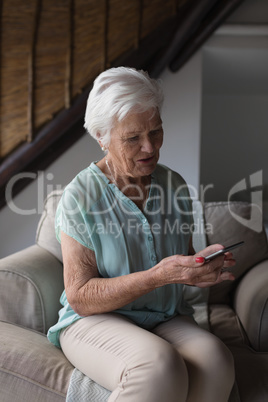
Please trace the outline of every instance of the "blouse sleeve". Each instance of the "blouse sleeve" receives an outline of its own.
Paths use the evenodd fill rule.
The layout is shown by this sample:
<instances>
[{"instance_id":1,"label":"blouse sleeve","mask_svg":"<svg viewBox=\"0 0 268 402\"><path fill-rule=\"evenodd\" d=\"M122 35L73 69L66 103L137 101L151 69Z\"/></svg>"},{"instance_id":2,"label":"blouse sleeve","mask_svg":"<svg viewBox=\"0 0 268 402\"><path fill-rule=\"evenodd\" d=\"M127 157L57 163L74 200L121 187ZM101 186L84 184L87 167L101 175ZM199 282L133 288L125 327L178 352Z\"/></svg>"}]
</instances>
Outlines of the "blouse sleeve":
<instances>
[{"instance_id":1,"label":"blouse sleeve","mask_svg":"<svg viewBox=\"0 0 268 402\"><path fill-rule=\"evenodd\" d=\"M56 213L55 224L55 228L56 236L59 242L61 242L61 231L74 239L84 246L92 250L95 250L92 244L91 235L91 226L85 203L85 198L82 192L67 186L63 193L62 197L59 203Z\"/></svg>"}]
</instances>

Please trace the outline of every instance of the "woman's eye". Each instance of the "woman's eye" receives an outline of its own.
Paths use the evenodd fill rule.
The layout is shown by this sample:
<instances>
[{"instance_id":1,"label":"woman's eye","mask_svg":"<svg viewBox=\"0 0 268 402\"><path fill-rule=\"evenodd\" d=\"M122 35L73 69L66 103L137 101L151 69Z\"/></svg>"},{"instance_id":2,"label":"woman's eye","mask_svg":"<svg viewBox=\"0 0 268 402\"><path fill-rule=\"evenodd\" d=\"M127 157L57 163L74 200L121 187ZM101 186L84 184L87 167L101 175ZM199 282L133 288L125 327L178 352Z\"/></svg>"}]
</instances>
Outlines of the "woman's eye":
<instances>
[{"instance_id":1,"label":"woman's eye","mask_svg":"<svg viewBox=\"0 0 268 402\"><path fill-rule=\"evenodd\" d=\"M162 130L158 129L159 130L155 130L151 131L151 134L154 135L158 135L162 133Z\"/></svg>"},{"instance_id":2,"label":"woman's eye","mask_svg":"<svg viewBox=\"0 0 268 402\"><path fill-rule=\"evenodd\" d=\"M128 142L134 142L138 141L138 136L136 136L128 138Z\"/></svg>"}]
</instances>

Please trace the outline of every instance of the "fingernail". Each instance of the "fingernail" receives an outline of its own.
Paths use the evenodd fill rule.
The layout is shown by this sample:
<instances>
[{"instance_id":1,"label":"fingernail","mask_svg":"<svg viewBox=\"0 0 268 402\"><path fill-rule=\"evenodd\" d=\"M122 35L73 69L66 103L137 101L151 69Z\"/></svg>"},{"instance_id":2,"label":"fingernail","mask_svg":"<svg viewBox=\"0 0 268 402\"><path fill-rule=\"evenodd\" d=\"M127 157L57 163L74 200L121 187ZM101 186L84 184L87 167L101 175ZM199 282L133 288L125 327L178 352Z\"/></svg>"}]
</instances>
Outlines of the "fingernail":
<instances>
[{"instance_id":1,"label":"fingernail","mask_svg":"<svg viewBox=\"0 0 268 402\"><path fill-rule=\"evenodd\" d=\"M203 263L205 261L204 257L200 256L201 257L196 257L195 259L196 263Z\"/></svg>"}]
</instances>

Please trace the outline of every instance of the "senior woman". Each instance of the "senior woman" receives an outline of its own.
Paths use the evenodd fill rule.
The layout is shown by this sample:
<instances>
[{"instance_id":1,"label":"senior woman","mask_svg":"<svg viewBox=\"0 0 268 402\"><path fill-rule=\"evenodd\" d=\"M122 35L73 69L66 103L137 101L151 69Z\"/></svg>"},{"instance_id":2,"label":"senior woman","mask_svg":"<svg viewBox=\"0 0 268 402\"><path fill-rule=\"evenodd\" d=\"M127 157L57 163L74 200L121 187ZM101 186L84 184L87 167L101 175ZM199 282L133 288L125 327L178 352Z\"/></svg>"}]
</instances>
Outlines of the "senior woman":
<instances>
[{"instance_id":1,"label":"senior woman","mask_svg":"<svg viewBox=\"0 0 268 402\"><path fill-rule=\"evenodd\" d=\"M226 280L234 280L233 274L221 268L233 266L235 262L230 252L205 264L203 257L223 247L219 244L210 246L197 254L193 250L191 236L193 223L190 197L186 184L179 174L158 163L160 149L163 142L163 131L160 113L163 97L161 86L144 72L129 68L120 67L107 70L98 76L88 99L85 121L85 128L98 142L105 153L103 158L79 173L65 189L56 213L56 234L62 248L65 289L61 297L63 307L60 311L58 323L48 331L48 339L62 349L69 361L85 374L112 392L108 401L127 402L227 402L234 380L233 360L229 351L220 340L198 326L192 318L193 309L183 300L183 288L184 284L201 287L207 287Z\"/></svg>"}]
</instances>

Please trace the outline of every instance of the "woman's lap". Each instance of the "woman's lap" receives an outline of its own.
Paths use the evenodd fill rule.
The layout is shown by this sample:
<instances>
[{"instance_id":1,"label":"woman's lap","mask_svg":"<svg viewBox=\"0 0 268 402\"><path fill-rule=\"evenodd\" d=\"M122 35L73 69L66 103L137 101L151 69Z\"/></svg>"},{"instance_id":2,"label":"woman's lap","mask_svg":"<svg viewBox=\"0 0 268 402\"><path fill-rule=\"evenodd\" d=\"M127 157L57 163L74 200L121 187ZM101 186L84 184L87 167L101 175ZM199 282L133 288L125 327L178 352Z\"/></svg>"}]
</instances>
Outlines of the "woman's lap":
<instances>
[{"instance_id":1,"label":"woman's lap","mask_svg":"<svg viewBox=\"0 0 268 402\"><path fill-rule=\"evenodd\" d=\"M198 327L191 319L179 317L157 326L152 332L142 329L123 316L112 313L107 313L83 318L61 332L60 341L63 351L73 365L96 382L108 389L114 391L109 401L132 401L133 394L137 395L133 400L159 401L163 400L176 401L185 401L188 390L188 372L196 375L192 367L195 363L205 358L204 347L207 343L207 351L213 343L221 345L220 341L212 335ZM139 390L141 399L137 399ZM202 350L199 358L200 346ZM175 396L179 394L181 399Z\"/></svg>"}]
</instances>

